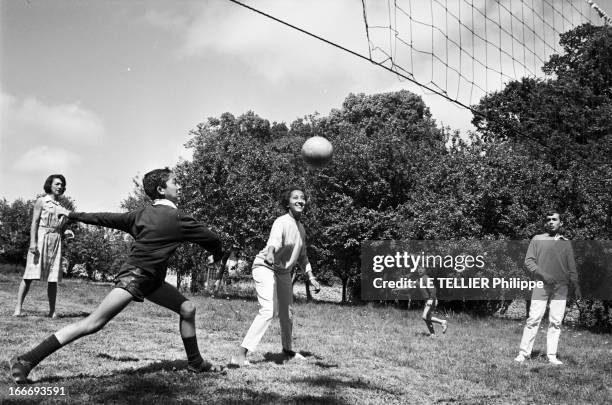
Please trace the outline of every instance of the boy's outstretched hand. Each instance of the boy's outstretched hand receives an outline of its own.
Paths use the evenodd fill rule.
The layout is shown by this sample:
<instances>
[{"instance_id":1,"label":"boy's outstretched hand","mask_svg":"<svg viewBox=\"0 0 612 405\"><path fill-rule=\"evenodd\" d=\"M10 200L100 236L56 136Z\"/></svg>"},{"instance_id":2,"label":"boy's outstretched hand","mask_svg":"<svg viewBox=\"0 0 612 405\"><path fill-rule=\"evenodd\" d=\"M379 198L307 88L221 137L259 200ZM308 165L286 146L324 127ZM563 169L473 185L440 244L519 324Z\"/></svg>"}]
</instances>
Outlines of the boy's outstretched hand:
<instances>
[{"instance_id":1,"label":"boy's outstretched hand","mask_svg":"<svg viewBox=\"0 0 612 405\"><path fill-rule=\"evenodd\" d=\"M60 206L56 208L56 212L58 215L59 216L63 216L68 217L68 216L71 211L62 206Z\"/></svg>"}]
</instances>

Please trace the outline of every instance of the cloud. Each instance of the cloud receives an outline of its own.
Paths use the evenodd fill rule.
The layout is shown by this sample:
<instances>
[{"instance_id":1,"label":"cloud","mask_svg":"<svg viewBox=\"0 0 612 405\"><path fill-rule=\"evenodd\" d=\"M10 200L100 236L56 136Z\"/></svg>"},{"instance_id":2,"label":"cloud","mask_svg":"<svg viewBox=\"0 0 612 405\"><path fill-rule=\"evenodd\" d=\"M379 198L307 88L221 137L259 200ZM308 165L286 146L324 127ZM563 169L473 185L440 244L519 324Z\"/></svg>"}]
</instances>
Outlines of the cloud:
<instances>
[{"instance_id":1,"label":"cloud","mask_svg":"<svg viewBox=\"0 0 612 405\"><path fill-rule=\"evenodd\" d=\"M185 28L189 23L187 17L180 15L175 12L164 11L160 10L148 10L144 16L144 20L150 24L168 31L174 32L179 34L184 32Z\"/></svg>"},{"instance_id":2,"label":"cloud","mask_svg":"<svg viewBox=\"0 0 612 405\"><path fill-rule=\"evenodd\" d=\"M33 97L20 100L16 97L0 90L0 168L5 174L12 171L22 173L58 171L64 171L82 161L78 153L72 152L80 148L94 146L99 144L104 139L105 129L101 119L94 113L83 108L78 103L50 105L44 103Z\"/></svg>"},{"instance_id":3,"label":"cloud","mask_svg":"<svg viewBox=\"0 0 612 405\"><path fill-rule=\"evenodd\" d=\"M56 148L42 145L29 150L17 158L14 164L15 171L28 173L37 172L52 173L65 172L73 166L81 162L82 158L78 155L70 151L60 148Z\"/></svg>"},{"instance_id":4,"label":"cloud","mask_svg":"<svg viewBox=\"0 0 612 405\"><path fill-rule=\"evenodd\" d=\"M253 71L272 81L296 78L315 78L321 76L351 75L351 70L339 68L337 60L345 52L244 8L228 2L207 2L188 17L161 11L149 12L146 18L151 24L173 32L181 38L181 44L177 52L182 57L213 57L220 54L232 55ZM339 0L332 2L325 0L314 0L306 2L278 0L267 0L249 3L258 9L338 44L361 53L368 52L360 9L352 0ZM365 69L368 64L361 62Z\"/></svg>"},{"instance_id":5,"label":"cloud","mask_svg":"<svg viewBox=\"0 0 612 405\"><path fill-rule=\"evenodd\" d=\"M20 129L32 134L36 133L57 139L79 144L86 144L97 143L103 138L105 130L102 121L96 114L81 107L79 103L50 105L45 104L33 97L28 97L21 104L16 104L12 110L12 120Z\"/></svg>"},{"instance_id":6,"label":"cloud","mask_svg":"<svg viewBox=\"0 0 612 405\"><path fill-rule=\"evenodd\" d=\"M0 157L3 150L4 138L8 132L7 130L8 128L7 123L9 119L10 113L12 109L15 102L15 98L5 93L0 89Z\"/></svg>"}]
</instances>

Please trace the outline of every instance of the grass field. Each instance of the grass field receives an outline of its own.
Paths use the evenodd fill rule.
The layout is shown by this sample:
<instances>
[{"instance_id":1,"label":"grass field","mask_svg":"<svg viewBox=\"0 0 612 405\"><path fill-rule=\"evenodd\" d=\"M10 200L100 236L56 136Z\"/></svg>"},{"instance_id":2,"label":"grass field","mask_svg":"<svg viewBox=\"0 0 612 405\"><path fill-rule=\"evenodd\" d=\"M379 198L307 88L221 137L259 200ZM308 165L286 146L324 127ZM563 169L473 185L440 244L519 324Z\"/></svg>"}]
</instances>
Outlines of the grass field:
<instances>
[{"instance_id":1,"label":"grass field","mask_svg":"<svg viewBox=\"0 0 612 405\"><path fill-rule=\"evenodd\" d=\"M15 387L8 373L7 360L13 355L28 349L64 325L86 316L109 290L109 285L67 279L60 287L58 293L58 319L47 319L46 285L34 283L24 306L26 317L11 318L19 279L17 274L0 274L0 345L2 352L0 383L0 403L24 402L165 404L238 403L404 404L450 403L463 404L566 403L610 403L612 395L612 337L564 327L561 335L560 358L566 364L561 367L549 366L541 354L545 347L545 330L541 330L536 341L536 358L523 365L513 363L523 326L522 321L476 318L463 314L447 314L450 326L447 335L429 338L419 312L389 308L343 306L332 303L296 303L293 346L307 357L306 361L281 364L279 325L275 321L252 358L253 366L229 370L226 375L188 375L176 315L150 303L133 303L99 333L82 339L60 350L41 363L30 375L35 387L64 387L66 396L10 396ZM239 344L257 310L257 304L253 299L195 297L200 348L205 358L226 364L233 348Z\"/></svg>"}]
</instances>

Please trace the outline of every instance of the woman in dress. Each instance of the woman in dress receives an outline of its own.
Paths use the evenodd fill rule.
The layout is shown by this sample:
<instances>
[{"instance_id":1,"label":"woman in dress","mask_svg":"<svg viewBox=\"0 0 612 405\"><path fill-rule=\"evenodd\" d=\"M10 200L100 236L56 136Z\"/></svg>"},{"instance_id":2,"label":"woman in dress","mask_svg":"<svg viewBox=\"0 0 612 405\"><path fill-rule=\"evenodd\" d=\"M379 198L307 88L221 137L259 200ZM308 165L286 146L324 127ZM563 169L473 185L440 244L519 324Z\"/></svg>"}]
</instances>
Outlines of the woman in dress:
<instances>
[{"instance_id":1,"label":"woman in dress","mask_svg":"<svg viewBox=\"0 0 612 405\"><path fill-rule=\"evenodd\" d=\"M48 283L49 317L56 318L55 308L57 291L57 283L62 279L61 262L61 243L62 235L66 221L65 217L57 215L57 210L60 205L57 198L64 193L66 186L66 181L64 176L60 174L53 174L48 177L44 184L45 195L37 199L34 206L30 234L30 243L27 256L27 262L23 278L19 287L16 307L13 316L21 316L23 302L29 290L32 280L46 280Z\"/></svg>"}]
</instances>

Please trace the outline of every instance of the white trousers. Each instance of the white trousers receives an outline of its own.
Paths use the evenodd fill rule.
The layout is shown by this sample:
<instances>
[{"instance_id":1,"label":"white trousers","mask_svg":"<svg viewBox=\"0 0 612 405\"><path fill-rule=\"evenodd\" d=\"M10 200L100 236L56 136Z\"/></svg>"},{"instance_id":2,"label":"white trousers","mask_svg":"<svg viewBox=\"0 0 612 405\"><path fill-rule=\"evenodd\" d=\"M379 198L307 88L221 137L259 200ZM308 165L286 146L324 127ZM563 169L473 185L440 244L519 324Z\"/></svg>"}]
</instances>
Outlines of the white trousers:
<instances>
[{"instance_id":1,"label":"white trousers","mask_svg":"<svg viewBox=\"0 0 612 405\"><path fill-rule=\"evenodd\" d=\"M243 347L250 351L254 351L269 326L272 319L278 316L280 322L282 347L287 350L291 350L292 346L292 320L293 314L292 310L293 296L293 289L291 273L277 274L272 270L264 266L254 266L252 272L260 308L258 313L252 323L241 345Z\"/></svg>"},{"instance_id":2,"label":"white trousers","mask_svg":"<svg viewBox=\"0 0 612 405\"><path fill-rule=\"evenodd\" d=\"M567 286L559 286L555 287L546 285L541 289L534 289L532 295L532 299L528 318L523 333L520 345L520 354L526 357L530 357L539 326L545 312L548 302L550 302L549 309L549 325L547 335L547 356L557 356L557 351L561 325L565 311L568 288Z\"/></svg>"}]
</instances>

